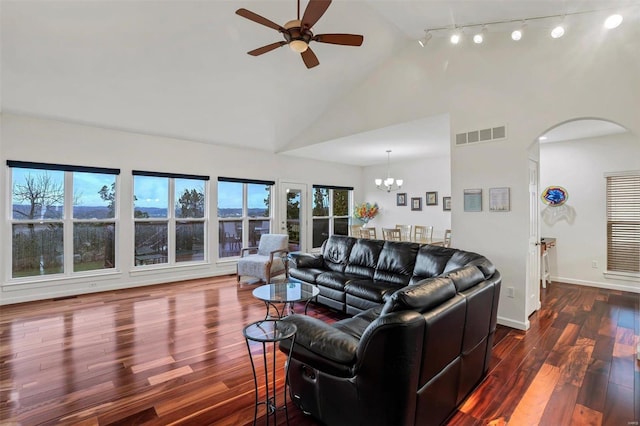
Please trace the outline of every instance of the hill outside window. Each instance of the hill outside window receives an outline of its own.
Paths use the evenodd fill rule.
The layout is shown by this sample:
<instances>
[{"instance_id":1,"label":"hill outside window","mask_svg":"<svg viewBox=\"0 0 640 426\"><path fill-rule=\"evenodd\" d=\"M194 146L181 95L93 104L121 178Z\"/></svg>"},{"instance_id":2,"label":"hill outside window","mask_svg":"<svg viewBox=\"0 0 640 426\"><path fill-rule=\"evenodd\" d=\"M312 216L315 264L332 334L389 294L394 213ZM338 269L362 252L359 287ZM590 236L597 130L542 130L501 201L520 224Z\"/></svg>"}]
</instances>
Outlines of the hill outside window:
<instances>
[{"instance_id":1,"label":"hill outside window","mask_svg":"<svg viewBox=\"0 0 640 426\"><path fill-rule=\"evenodd\" d=\"M65 275L77 274L92 271L114 269L116 265L115 251L118 220L116 210L118 169L13 161L6 162L11 171L11 224L12 230L11 279L19 279L46 276L58 274Z\"/></svg>"}]
</instances>

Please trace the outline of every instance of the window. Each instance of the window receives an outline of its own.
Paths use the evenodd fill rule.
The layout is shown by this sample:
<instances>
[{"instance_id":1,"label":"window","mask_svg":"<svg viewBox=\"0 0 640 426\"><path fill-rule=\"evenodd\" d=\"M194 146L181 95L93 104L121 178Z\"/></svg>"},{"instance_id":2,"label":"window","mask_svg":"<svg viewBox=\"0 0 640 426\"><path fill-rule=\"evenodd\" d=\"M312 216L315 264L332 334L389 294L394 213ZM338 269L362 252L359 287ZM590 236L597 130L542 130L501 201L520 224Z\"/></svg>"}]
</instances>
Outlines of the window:
<instances>
[{"instance_id":1,"label":"window","mask_svg":"<svg viewBox=\"0 0 640 426\"><path fill-rule=\"evenodd\" d=\"M11 274L12 278L34 277L55 274L66 274L115 268L115 246L117 219L116 214L116 178L120 171L116 169L110 169L52 164L8 161L7 165L11 168L11 191L12 261Z\"/></svg>"},{"instance_id":2,"label":"window","mask_svg":"<svg viewBox=\"0 0 640 426\"><path fill-rule=\"evenodd\" d=\"M206 258L206 183L208 176L199 176L139 171L133 171L134 183L134 217L135 229L134 244L135 248L134 257L136 267L159 264L173 264L189 262L203 262Z\"/></svg>"},{"instance_id":3,"label":"window","mask_svg":"<svg viewBox=\"0 0 640 426\"><path fill-rule=\"evenodd\" d=\"M350 199L350 195L353 188L349 187L340 187L320 185L313 185L312 209L313 219L313 248L318 248L331 234L342 235L348 235L349 223Z\"/></svg>"},{"instance_id":4,"label":"window","mask_svg":"<svg viewBox=\"0 0 640 426\"><path fill-rule=\"evenodd\" d=\"M640 272L640 172L626 173L606 176L607 186L606 192L607 200L607 270L611 271L636 274Z\"/></svg>"},{"instance_id":5,"label":"window","mask_svg":"<svg viewBox=\"0 0 640 426\"><path fill-rule=\"evenodd\" d=\"M274 181L268 181L218 177L218 212L219 228L218 257L225 258L239 256L242 247L250 246L254 247L258 245L261 234L271 232L271 197Z\"/></svg>"}]
</instances>

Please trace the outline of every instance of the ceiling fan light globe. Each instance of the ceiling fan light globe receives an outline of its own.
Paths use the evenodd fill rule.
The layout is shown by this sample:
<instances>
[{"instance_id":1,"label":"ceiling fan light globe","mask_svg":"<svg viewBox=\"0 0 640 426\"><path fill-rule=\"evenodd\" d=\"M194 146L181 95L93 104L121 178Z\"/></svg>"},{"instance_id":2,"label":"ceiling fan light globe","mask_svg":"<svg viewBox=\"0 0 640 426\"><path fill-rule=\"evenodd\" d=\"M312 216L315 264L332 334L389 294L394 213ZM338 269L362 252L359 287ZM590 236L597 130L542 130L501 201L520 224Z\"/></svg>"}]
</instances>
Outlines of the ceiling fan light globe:
<instances>
[{"instance_id":1,"label":"ceiling fan light globe","mask_svg":"<svg viewBox=\"0 0 640 426\"><path fill-rule=\"evenodd\" d=\"M301 53L305 52L308 48L308 44L305 41L301 40L292 40L289 44L289 46L294 52Z\"/></svg>"}]
</instances>

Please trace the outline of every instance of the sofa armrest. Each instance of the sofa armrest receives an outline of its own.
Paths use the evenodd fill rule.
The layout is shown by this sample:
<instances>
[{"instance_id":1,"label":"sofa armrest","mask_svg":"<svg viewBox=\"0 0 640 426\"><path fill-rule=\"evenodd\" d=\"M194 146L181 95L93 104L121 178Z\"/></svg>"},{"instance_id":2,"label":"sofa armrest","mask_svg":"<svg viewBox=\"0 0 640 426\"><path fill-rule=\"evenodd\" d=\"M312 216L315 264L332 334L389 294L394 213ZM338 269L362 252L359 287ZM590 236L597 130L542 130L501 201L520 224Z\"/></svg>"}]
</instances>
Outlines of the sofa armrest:
<instances>
[{"instance_id":1,"label":"sofa armrest","mask_svg":"<svg viewBox=\"0 0 640 426\"><path fill-rule=\"evenodd\" d=\"M302 253L296 252L294 253L289 253L288 257L289 263L289 268L321 268L323 265L323 259L320 254L316 254Z\"/></svg>"},{"instance_id":2,"label":"sofa armrest","mask_svg":"<svg viewBox=\"0 0 640 426\"><path fill-rule=\"evenodd\" d=\"M316 318L303 315L292 315L283 319L283 321L294 323L297 327L295 342L295 347L300 346L315 354L341 364L352 364L355 360L358 344L358 339ZM294 353L297 351L294 346Z\"/></svg>"}]
</instances>

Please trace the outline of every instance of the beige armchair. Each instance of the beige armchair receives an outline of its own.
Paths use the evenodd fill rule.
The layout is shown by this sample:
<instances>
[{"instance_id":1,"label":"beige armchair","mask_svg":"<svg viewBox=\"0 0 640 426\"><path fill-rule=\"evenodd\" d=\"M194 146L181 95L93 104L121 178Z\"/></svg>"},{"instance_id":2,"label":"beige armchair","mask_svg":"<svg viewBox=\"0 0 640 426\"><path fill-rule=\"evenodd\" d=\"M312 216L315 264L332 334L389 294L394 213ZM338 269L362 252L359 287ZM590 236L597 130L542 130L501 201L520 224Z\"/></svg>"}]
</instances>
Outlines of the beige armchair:
<instances>
[{"instance_id":1,"label":"beige armchair","mask_svg":"<svg viewBox=\"0 0 640 426\"><path fill-rule=\"evenodd\" d=\"M288 235L284 234L265 234L261 235L258 247L252 247L242 248L240 254L240 258L237 263L237 281L240 282L241 276L250 276L259 278L267 283L271 282L271 278L283 273L287 276L287 270L285 260L288 250Z\"/></svg>"}]
</instances>

